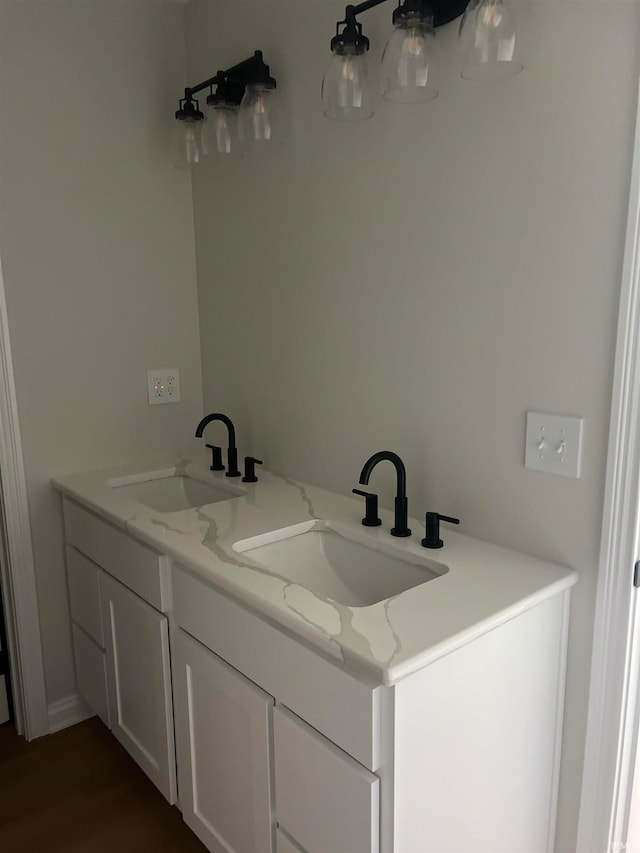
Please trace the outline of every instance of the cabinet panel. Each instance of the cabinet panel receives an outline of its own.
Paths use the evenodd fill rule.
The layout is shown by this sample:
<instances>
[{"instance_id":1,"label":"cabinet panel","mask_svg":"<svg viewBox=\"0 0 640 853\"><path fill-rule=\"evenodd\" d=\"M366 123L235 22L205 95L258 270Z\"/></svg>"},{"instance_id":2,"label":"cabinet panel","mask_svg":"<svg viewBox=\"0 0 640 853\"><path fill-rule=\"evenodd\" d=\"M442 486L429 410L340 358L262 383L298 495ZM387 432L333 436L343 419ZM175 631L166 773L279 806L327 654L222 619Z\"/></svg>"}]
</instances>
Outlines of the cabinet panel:
<instances>
[{"instance_id":1,"label":"cabinet panel","mask_svg":"<svg viewBox=\"0 0 640 853\"><path fill-rule=\"evenodd\" d=\"M176 800L175 760L171 683L167 618L104 572L100 577L101 594L105 632L109 712L113 733L171 803Z\"/></svg>"},{"instance_id":2,"label":"cabinet panel","mask_svg":"<svg viewBox=\"0 0 640 853\"><path fill-rule=\"evenodd\" d=\"M273 699L203 646L181 631L177 631L174 646L174 681L180 804L185 820L210 851L231 851L237 853L269 853L273 850L274 820L272 811L270 738Z\"/></svg>"},{"instance_id":3,"label":"cabinet panel","mask_svg":"<svg viewBox=\"0 0 640 853\"><path fill-rule=\"evenodd\" d=\"M82 628L100 647L104 648L104 640L100 600L99 583L100 568L73 548L66 546L66 559L68 575L71 616L74 622Z\"/></svg>"},{"instance_id":4,"label":"cabinet panel","mask_svg":"<svg viewBox=\"0 0 640 853\"><path fill-rule=\"evenodd\" d=\"M379 779L294 715L288 709L278 706L274 713L274 731L277 820L308 853L375 853L379 850Z\"/></svg>"},{"instance_id":5,"label":"cabinet panel","mask_svg":"<svg viewBox=\"0 0 640 853\"><path fill-rule=\"evenodd\" d=\"M396 684L394 756L395 778L394 805L394 841L396 850L414 850L424 842L439 853L482 850L494 853L539 853L554 850L555 775L558 758L558 723L562 720L558 691L563 679L565 593L530 609ZM416 779L435 779L426 798Z\"/></svg>"},{"instance_id":6,"label":"cabinet panel","mask_svg":"<svg viewBox=\"0 0 640 853\"><path fill-rule=\"evenodd\" d=\"M168 558L157 553L73 502L65 498L63 502L66 537L67 541L157 609L163 611L169 607L169 563Z\"/></svg>"},{"instance_id":7,"label":"cabinet panel","mask_svg":"<svg viewBox=\"0 0 640 853\"><path fill-rule=\"evenodd\" d=\"M101 648L76 625L72 623L72 631L76 673L76 681L78 692L89 706L103 721L106 725L110 726L108 707L106 683L105 654Z\"/></svg>"}]
</instances>

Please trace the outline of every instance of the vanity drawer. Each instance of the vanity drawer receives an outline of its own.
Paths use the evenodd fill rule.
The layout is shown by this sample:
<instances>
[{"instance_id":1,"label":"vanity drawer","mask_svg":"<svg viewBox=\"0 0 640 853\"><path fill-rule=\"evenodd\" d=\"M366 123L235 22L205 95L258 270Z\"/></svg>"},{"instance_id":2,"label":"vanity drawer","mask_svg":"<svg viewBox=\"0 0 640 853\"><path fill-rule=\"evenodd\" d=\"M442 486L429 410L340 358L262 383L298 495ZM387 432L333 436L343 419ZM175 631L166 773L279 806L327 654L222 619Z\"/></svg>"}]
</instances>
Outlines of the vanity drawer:
<instances>
[{"instance_id":1,"label":"vanity drawer","mask_svg":"<svg viewBox=\"0 0 640 853\"><path fill-rule=\"evenodd\" d=\"M309 853L376 853L379 849L379 779L281 705L274 710L274 744L277 818L280 825Z\"/></svg>"},{"instance_id":2,"label":"vanity drawer","mask_svg":"<svg viewBox=\"0 0 640 853\"><path fill-rule=\"evenodd\" d=\"M154 551L65 497L63 501L66 541L80 551L158 610L165 612L169 607L168 558Z\"/></svg>"},{"instance_id":3,"label":"vanity drawer","mask_svg":"<svg viewBox=\"0 0 640 853\"><path fill-rule=\"evenodd\" d=\"M76 625L72 623L72 631L76 673L77 691L93 711L110 727L106 686L106 674L105 653Z\"/></svg>"},{"instance_id":4,"label":"vanity drawer","mask_svg":"<svg viewBox=\"0 0 640 853\"><path fill-rule=\"evenodd\" d=\"M173 569L173 603L175 619L178 625L263 689L292 710L371 770L376 770L380 765L380 712L382 687L369 684L354 677L273 625L174 564Z\"/></svg>"},{"instance_id":5,"label":"vanity drawer","mask_svg":"<svg viewBox=\"0 0 640 853\"><path fill-rule=\"evenodd\" d=\"M83 629L100 647L104 648L104 640L101 611L99 581L100 568L72 547L66 545L66 560L68 577L71 615L73 621Z\"/></svg>"}]
</instances>

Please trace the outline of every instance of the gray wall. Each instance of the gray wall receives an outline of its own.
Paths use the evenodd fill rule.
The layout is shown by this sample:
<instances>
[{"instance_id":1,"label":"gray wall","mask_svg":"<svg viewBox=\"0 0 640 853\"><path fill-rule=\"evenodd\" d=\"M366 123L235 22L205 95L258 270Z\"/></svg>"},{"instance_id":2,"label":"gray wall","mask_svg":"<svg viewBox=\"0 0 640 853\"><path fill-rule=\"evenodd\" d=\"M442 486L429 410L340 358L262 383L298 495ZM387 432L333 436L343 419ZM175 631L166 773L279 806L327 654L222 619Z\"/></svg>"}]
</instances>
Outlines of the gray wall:
<instances>
[{"instance_id":1,"label":"gray wall","mask_svg":"<svg viewBox=\"0 0 640 853\"><path fill-rule=\"evenodd\" d=\"M280 149L266 159L219 165L194 177L194 195L205 408L225 410L238 421L240 439L274 470L347 493L355 483L362 463L375 449L395 449L407 462L410 508L416 517L429 508L462 517L461 531L574 567L581 575L573 600L558 840L558 851L574 851L581 774L617 308L637 85L637 4L621 2L516 2L523 40L524 74L491 86L459 80L452 61L455 25L440 33L447 73L436 101L414 110L382 102L372 121L346 126L323 119L319 102L320 81L328 58L328 42L344 9L343 2L193 0L186 8L188 77L195 81L261 48L280 84L287 135ZM582 479L569 480L527 471L523 466L525 414L528 409L579 415L586 419ZM389 4L365 16L374 56L380 55L389 26ZM380 472L374 477L388 506L392 499L391 481Z\"/></svg>"},{"instance_id":2,"label":"gray wall","mask_svg":"<svg viewBox=\"0 0 640 853\"><path fill-rule=\"evenodd\" d=\"M190 177L172 168L168 144L176 101L185 82L183 8L175 3L152 0L97 2L93 0L1 0L0 11L0 237L30 509L48 700L52 704L76 691L71 652L59 502L48 485L50 476L112 465L180 449L192 434L202 406ZM181 368L182 403L149 407L146 394L146 369L165 366Z\"/></svg>"}]
</instances>

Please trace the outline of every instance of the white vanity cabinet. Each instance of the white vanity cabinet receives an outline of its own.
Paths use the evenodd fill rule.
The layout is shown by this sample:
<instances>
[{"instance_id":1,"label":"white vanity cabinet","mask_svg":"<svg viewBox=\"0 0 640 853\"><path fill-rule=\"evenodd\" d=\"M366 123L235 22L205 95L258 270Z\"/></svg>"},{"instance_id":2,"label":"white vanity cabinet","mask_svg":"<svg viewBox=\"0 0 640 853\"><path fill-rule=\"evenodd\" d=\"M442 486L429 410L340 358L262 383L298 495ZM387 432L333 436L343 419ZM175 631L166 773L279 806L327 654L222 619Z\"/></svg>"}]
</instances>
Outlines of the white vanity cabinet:
<instances>
[{"instance_id":1,"label":"white vanity cabinet","mask_svg":"<svg viewBox=\"0 0 640 853\"><path fill-rule=\"evenodd\" d=\"M170 608L169 560L67 498L63 500L71 617L78 692L110 729L171 804L177 800L168 617L164 613Z\"/></svg>"},{"instance_id":2,"label":"white vanity cabinet","mask_svg":"<svg viewBox=\"0 0 640 853\"><path fill-rule=\"evenodd\" d=\"M174 618L178 628L173 646L176 739L181 808L185 818L211 852L265 853L301 850L311 853L379 853L380 779L372 770L380 767L379 732L384 703L382 688L358 679L180 568L174 565Z\"/></svg>"},{"instance_id":3,"label":"white vanity cabinet","mask_svg":"<svg viewBox=\"0 0 640 853\"><path fill-rule=\"evenodd\" d=\"M577 577L569 570L453 533L444 552L448 573L370 607L345 607L242 563L234 546L246 539L308 520L310 505L323 518L345 517L345 499L309 486L300 486L265 472L244 498L171 514L144 508L110 486L117 471L68 477L56 484L63 494L70 600L78 690L172 803L178 798L184 819L210 851L229 853L543 853L553 852L561 743L570 589ZM371 533L383 552L387 538ZM415 557L416 541L404 545ZM150 472L164 478L166 469Z\"/></svg>"},{"instance_id":4,"label":"white vanity cabinet","mask_svg":"<svg viewBox=\"0 0 640 853\"><path fill-rule=\"evenodd\" d=\"M378 851L379 779L282 705L274 707L275 699L182 630L177 630L174 645L174 685L179 781L183 818L210 850L236 853L282 853L287 850L346 851ZM277 842L273 836L279 823Z\"/></svg>"},{"instance_id":5,"label":"white vanity cabinet","mask_svg":"<svg viewBox=\"0 0 640 853\"><path fill-rule=\"evenodd\" d=\"M553 850L562 717L569 593L566 589L496 625L478 626L474 635L390 687L352 675L343 662L312 648L174 564L173 585L175 623L174 692L181 805L185 818L211 852L284 853L458 853L465 850L498 853L549 853Z\"/></svg>"}]
</instances>

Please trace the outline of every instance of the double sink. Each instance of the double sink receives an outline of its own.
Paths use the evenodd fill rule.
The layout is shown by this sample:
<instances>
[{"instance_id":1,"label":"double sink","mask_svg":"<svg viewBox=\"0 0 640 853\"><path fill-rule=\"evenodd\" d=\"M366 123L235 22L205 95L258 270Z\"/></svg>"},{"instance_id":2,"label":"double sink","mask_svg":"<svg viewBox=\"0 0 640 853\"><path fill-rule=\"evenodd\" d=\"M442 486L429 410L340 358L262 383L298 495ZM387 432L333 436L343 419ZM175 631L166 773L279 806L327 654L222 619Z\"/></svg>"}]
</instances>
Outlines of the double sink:
<instances>
[{"instance_id":1,"label":"double sink","mask_svg":"<svg viewBox=\"0 0 640 853\"><path fill-rule=\"evenodd\" d=\"M316 519L287 527L237 542L232 546L248 565L255 565L327 599L352 607L366 607L389 599L407 590L428 582L448 572L447 566L409 552L389 541L388 537L329 520ZM168 469L136 476L109 480L107 485L132 500L158 512L169 513L198 508L247 495L247 489L221 481L214 483Z\"/></svg>"}]
</instances>

